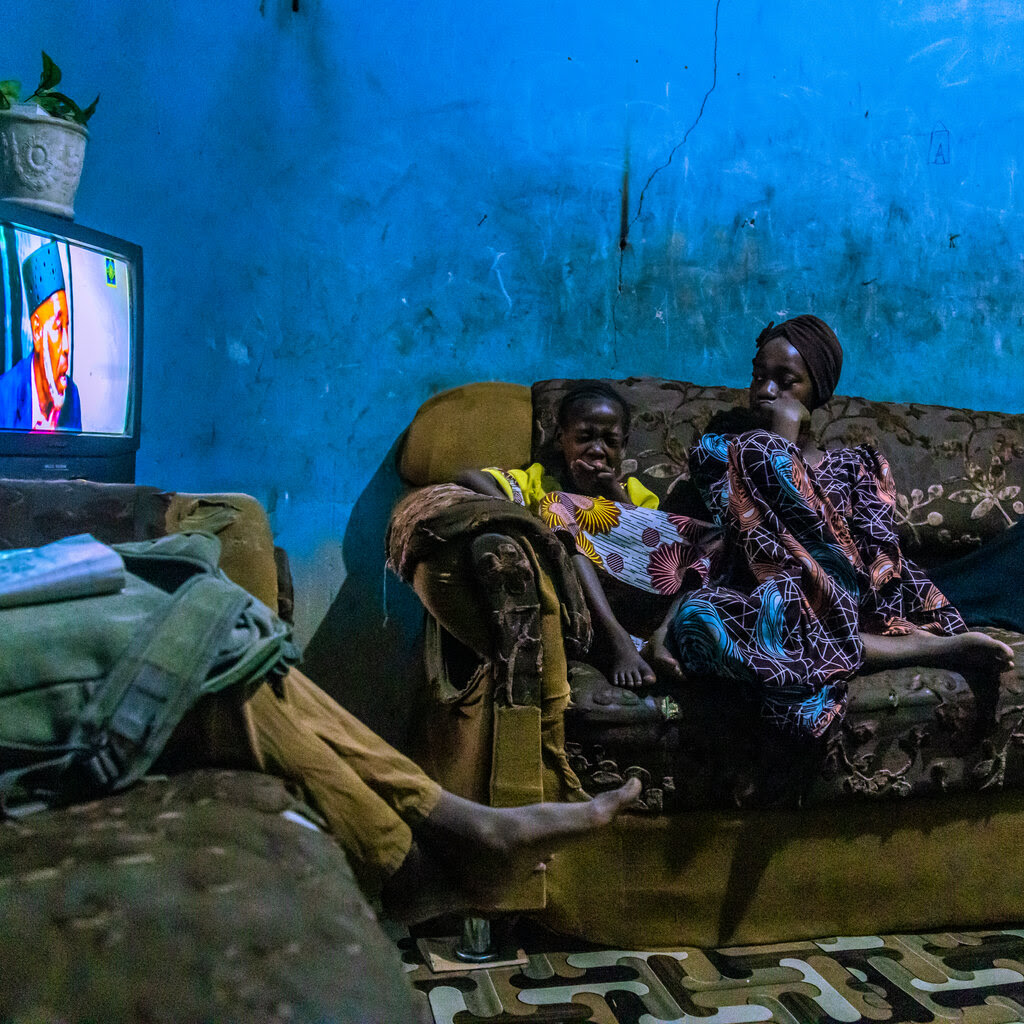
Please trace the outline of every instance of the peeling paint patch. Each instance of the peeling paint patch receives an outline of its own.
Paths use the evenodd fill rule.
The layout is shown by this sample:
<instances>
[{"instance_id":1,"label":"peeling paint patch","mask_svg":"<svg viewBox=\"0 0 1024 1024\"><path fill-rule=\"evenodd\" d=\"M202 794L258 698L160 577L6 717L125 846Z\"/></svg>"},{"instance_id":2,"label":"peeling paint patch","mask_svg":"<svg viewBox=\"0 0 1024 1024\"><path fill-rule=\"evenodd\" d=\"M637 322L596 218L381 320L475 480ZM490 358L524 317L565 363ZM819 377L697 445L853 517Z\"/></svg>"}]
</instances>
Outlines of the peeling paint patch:
<instances>
[{"instance_id":1,"label":"peeling paint patch","mask_svg":"<svg viewBox=\"0 0 1024 1024\"><path fill-rule=\"evenodd\" d=\"M251 360L248 348L240 339L229 339L227 342L227 354L230 360L239 365L248 365Z\"/></svg>"}]
</instances>

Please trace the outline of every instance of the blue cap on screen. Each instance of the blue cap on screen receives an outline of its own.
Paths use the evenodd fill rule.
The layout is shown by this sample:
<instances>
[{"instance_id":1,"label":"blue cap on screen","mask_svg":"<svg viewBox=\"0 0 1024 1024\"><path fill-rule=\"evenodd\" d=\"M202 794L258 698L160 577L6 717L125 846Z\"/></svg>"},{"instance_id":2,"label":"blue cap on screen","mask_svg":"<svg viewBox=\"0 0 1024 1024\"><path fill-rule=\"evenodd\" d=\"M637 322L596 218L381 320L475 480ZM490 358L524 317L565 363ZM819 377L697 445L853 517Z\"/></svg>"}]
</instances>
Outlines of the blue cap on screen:
<instances>
[{"instance_id":1,"label":"blue cap on screen","mask_svg":"<svg viewBox=\"0 0 1024 1024\"><path fill-rule=\"evenodd\" d=\"M66 287L58 246L55 242L51 242L32 252L23 262L22 270L29 311L34 312L40 304L56 292Z\"/></svg>"}]
</instances>

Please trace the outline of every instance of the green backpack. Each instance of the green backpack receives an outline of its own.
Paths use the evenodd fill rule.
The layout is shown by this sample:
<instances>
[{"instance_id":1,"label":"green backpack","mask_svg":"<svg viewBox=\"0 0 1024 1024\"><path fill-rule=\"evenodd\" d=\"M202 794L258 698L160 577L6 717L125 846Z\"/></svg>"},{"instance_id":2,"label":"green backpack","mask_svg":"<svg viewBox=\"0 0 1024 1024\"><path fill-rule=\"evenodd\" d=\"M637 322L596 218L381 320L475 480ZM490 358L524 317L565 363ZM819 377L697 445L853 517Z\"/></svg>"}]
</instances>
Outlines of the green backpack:
<instances>
[{"instance_id":1,"label":"green backpack","mask_svg":"<svg viewBox=\"0 0 1024 1024\"><path fill-rule=\"evenodd\" d=\"M201 696L232 686L255 684L298 660L288 627L257 599L229 580L217 567L221 545L214 535L174 534L152 541L113 545L127 568L125 586L117 593L0 609L0 816L92 798L128 787L150 768L181 719Z\"/></svg>"}]
</instances>

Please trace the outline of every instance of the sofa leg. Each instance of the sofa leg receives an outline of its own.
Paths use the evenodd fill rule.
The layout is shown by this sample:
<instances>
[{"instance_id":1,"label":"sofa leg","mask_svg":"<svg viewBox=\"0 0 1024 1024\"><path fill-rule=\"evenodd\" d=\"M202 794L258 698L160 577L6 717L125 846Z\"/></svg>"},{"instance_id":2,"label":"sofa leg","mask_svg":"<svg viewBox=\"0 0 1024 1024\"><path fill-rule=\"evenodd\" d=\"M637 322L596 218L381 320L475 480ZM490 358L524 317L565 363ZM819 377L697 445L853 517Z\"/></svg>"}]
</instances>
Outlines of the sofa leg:
<instances>
[{"instance_id":1,"label":"sofa leg","mask_svg":"<svg viewBox=\"0 0 1024 1024\"><path fill-rule=\"evenodd\" d=\"M490 919L468 915L463 920L461 935L454 951L456 957L464 962L477 964L497 960L500 953L492 940Z\"/></svg>"},{"instance_id":2,"label":"sofa leg","mask_svg":"<svg viewBox=\"0 0 1024 1024\"><path fill-rule=\"evenodd\" d=\"M506 921L499 921L499 928L492 930L491 920L477 916L469 916L464 919L461 935L436 938L423 937L417 940L417 947L425 962L432 972L439 974L450 973L463 973L486 968L522 966L530 961L524 950L518 946L511 931L502 926Z\"/></svg>"}]
</instances>

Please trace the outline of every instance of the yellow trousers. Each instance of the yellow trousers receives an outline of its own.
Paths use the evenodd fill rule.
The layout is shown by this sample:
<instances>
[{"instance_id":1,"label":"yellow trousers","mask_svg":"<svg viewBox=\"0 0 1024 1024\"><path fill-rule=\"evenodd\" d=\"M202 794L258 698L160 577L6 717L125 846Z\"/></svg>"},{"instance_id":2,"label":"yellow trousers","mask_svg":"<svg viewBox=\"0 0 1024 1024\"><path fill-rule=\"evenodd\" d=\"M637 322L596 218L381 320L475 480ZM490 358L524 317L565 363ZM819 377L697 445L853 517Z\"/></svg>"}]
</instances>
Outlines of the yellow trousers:
<instances>
[{"instance_id":1,"label":"yellow trousers","mask_svg":"<svg viewBox=\"0 0 1024 1024\"><path fill-rule=\"evenodd\" d=\"M371 892L379 891L382 881L404 862L412 842L411 827L432 813L442 789L418 767L333 700L297 669L291 669L277 688L281 695L264 683L244 705L249 744L260 769L296 785L305 801L325 819L333 835L344 849L361 884Z\"/></svg>"}]
</instances>

